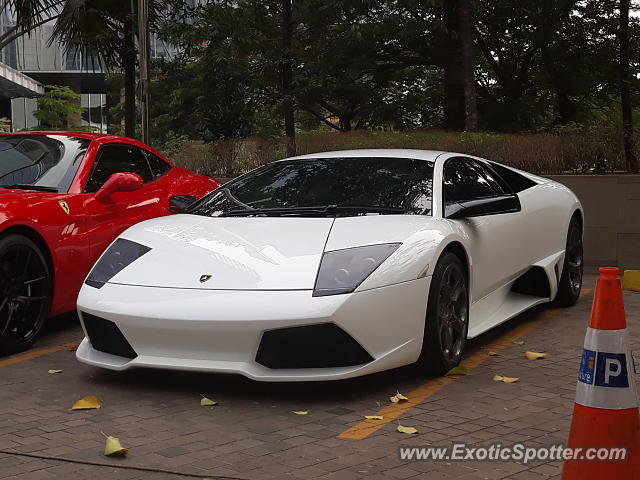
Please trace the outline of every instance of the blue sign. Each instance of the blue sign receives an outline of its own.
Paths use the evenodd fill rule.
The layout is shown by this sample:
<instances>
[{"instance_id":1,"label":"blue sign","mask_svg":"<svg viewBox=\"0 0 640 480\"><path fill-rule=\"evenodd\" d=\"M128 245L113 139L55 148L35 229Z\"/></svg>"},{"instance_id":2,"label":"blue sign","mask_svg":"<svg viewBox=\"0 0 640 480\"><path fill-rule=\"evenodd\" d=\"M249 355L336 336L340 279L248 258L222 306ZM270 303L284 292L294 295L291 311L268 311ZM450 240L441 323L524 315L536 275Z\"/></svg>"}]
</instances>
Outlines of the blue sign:
<instances>
[{"instance_id":1,"label":"blue sign","mask_svg":"<svg viewBox=\"0 0 640 480\"><path fill-rule=\"evenodd\" d=\"M596 386L623 388L629 388L626 356L624 353L614 353L598 352L597 357L595 381Z\"/></svg>"},{"instance_id":2,"label":"blue sign","mask_svg":"<svg viewBox=\"0 0 640 480\"><path fill-rule=\"evenodd\" d=\"M584 349L582 356L578 379L581 382L592 385L594 381L594 377L596 358L596 352L588 349Z\"/></svg>"}]
</instances>

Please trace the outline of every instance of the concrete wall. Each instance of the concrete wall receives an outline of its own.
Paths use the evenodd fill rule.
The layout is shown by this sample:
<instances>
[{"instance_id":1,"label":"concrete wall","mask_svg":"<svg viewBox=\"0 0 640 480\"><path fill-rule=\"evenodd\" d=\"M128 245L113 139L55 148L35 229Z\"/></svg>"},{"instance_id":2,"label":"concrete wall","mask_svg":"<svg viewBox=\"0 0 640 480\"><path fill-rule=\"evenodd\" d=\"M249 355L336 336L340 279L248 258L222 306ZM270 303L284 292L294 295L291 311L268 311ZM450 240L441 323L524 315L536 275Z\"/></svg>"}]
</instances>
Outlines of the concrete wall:
<instances>
[{"instance_id":1,"label":"concrete wall","mask_svg":"<svg viewBox=\"0 0 640 480\"><path fill-rule=\"evenodd\" d=\"M608 175L602 176L580 175L557 175L550 178L571 188L579 198L584 208L585 216L585 233L584 238L586 266L616 266L628 269L640 269L640 175Z\"/></svg>"}]
</instances>

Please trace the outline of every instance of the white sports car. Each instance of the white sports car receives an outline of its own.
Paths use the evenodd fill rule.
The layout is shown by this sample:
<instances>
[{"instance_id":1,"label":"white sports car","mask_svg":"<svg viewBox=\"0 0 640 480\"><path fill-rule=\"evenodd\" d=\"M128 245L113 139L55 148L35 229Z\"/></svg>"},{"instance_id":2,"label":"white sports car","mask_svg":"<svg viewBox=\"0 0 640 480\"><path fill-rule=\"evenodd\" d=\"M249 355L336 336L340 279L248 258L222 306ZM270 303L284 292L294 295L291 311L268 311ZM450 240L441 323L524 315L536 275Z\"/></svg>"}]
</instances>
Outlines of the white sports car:
<instances>
[{"instance_id":1,"label":"white sports car","mask_svg":"<svg viewBox=\"0 0 640 480\"><path fill-rule=\"evenodd\" d=\"M582 207L573 192L559 184L494 162L455 153L412 150L357 150L306 155L270 163L232 180L174 216L145 221L126 230L101 257L85 281L77 305L86 336L77 351L79 361L113 370L146 367L237 373L262 381L330 380L358 376L419 362L428 374L443 374L460 362L467 338L472 338L538 304L553 301L566 306L576 303L582 284Z\"/></svg>"}]
</instances>

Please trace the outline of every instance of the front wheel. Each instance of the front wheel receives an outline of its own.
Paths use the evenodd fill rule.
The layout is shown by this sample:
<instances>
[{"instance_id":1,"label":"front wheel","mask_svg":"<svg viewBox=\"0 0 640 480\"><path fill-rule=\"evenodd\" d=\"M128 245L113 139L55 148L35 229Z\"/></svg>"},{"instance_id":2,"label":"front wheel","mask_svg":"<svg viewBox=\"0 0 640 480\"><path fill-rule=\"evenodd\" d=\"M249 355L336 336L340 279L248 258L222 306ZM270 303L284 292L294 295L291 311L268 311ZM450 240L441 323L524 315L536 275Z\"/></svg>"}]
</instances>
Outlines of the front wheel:
<instances>
[{"instance_id":1,"label":"front wheel","mask_svg":"<svg viewBox=\"0 0 640 480\"><path fill-rule=\"evenodd\" d=\"M561 277L558 284L558 292L555 301L556 305L566 307L574 305L578 300L582 288L583 266L583 249L582 228L575 217L571 219L568 230L564 262Z\"/></svg>"},{"instance_id":2,"label":"front wheel","mask_svg":"<svg viewBox=\"0 0 640 480\"><path fill-rule=\"evenodd\" d=\"M459 364L467 340L469 300L467 276L463 265L459 258L453 253L445 253L438 261L433 275L429 293L422 352L419 362L428 373L434 375L442 375Z\"/></svg>"},{"instance_id":3,"label":"front wheel","mask_svg":"<svg viewBox=\"0 0 640 480\"><path fill-rule=\"evenodd\" d=\"M27 349L32 345L40 331L49 313L52 295L51 278L48 264L42 253L35 243L23 236L10 234L0 238L0 356L19 352Z\"/></svg>"}]
</instances>

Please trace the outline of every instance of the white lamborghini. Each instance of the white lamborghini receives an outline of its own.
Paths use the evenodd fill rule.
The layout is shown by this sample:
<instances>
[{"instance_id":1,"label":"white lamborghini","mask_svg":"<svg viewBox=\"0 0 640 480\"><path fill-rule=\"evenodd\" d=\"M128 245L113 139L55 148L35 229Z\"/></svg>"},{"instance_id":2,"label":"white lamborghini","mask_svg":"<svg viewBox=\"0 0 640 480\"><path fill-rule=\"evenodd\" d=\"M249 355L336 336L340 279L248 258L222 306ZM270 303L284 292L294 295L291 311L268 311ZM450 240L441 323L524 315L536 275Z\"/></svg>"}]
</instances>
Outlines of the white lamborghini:
<instances>
[{"instance_id":1,"label":"white lamborghini","mask_svg":"<svg viewBox=\"0 0 640 480\"><path fill-rule=\"evenodd\" d=\"M535 305L553 301L565 307L576 303L581 289L583 265L582 241L583 213L576 195L559 183L486 160L454 153L411 150L360 150L312 154L273 162L234 179L173 216L146 221L127 229L103 254L85 281L77 304L85 336L76 354L81 362L116 370L144 367L235 373L263 381L329 380L358 376L418 362L427 374L443 374L460 362L467 341Z\"/></svg>"}]
</instances>

